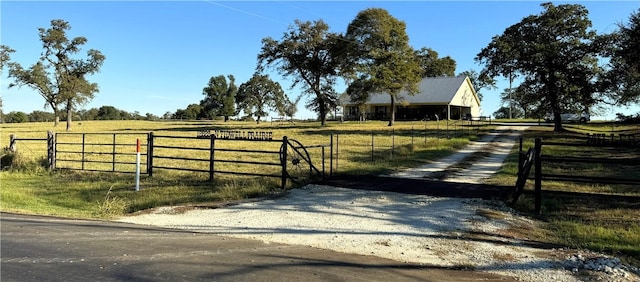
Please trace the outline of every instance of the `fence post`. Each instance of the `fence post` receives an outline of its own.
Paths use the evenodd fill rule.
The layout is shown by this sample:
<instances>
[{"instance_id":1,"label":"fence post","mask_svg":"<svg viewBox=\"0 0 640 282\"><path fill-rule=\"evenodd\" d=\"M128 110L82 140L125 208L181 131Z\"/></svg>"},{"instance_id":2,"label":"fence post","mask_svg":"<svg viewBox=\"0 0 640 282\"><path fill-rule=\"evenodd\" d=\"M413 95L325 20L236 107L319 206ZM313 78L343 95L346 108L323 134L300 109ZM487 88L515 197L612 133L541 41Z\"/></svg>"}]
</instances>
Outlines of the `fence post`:
<instances>
[{"instance_id":1,"label":"fence post","mask_svg":"<svg viewBox=\"0 0 640 282\"><path fill-rule=\"evenodd\" d=\"M48 165L50 170L55 168L55 145L56 143L55 138L55 134L50 130L48 131L47 132L47 151Z\"/></svg>"},{"instance_id":2,"label":"fence post","mask_svg":"<svg viewBox=\"0 0 640 282\"><path fill-rule=\"evenodd\" d=\"M330 162L329 175L332 176L333 174L333 150L334 146L333 139L333 133L331 133L330 138L331 138L330 141Z\"/></svg>"},{"instance_id":3,"label":"fence post","mask_svg":"<svg viewBox=\"0 0 640 282\"><path fill-rule=\"evenodd\" d=\"M449 121L447 118L446 123L446 129L447 139L449 139Z\"/></svg>"},{"instance_id":4,"label":"fence post","mask_svg":"<svg viewBox=\"0 0 640 282\"><path fill-rule=\"evenodd\" d=\"M115 171L116 153L116 135L117 134L113 133L113 137L112 152L112 171ZM139 139L138 141L137 139L137 145L138 143Z\"/></svg>"},{"instance_id":5,"label":"fence post","mask_svg":"<svg viewBox=\"0 0 640 282\"><path fill-rule=\"evenodd\" d=\"M214 178L215 160L215 134L210 134L210 146L209 173L209 181L213 183Z\"/></svg>"},{"instance_id":6,"label":"fence post","mask_svg":"<svg viewBox=\"0 0 640 282\"><path fill-rule=\"evenodd\" d=\"M336 134L336 158L335 162L336 166L336 174L338 170L339 158L339 134Z\"/></svg>"},{"instance_id":7,"label":"fence post","mask_svg":"<svg viewBox=\"0 0 640 282\"><path fill-rule=\"evenodd\" d=\"M534 193L535 197L535 214L541 214L542 196L542 190L541 186L542 174L542 162L541 157L542 153L541 152L542 142L541 138L536 138L535 141L535 189Z\"/></svg>"},{"instance_id":8,"label":"fence post","mask_svg":"<svg viewBox=\"0 0 640 282\"><path fill-rule=\"evenodd\" d=\"M135 179L135 190L137 193L140 189L140 154L141 148L140 139L136 137L136 160ZM115 133L114 135L114 144L115 142ZM115 162L114 165L115 167Z\"/></svg>"},{"instance_id":9,"label":"fence post","mask_svg":"<svg viewBox=\"0 0 640 282\"><path fill-rule=\"evenodd\" d=\"M372 132L371 139L371 157L373 163L374 161L374 132Z\"/></svg>"},{"instance_id":10,"label":"fence post","mask_svg":"<svg viewBox=\"0 0 640 282\"><path fill-rule=\"evenodd\" d=\"M57 137L57 133L54 133L53 136L53 153L52 151L53 157L53 168L56 169L57 167L57 141L58 141Z\"/></svg>"},{"instance_id":11,"label":"fence post","mask_svg":"<svg viewBox=\"0 0 640 282\"><path fill-rule=\"evenodd\" d=\"M392 131L392 141L391 154L391 158L393 158L395 146L395 128L393 128Z\"/></svg>"},{"instance_id":12,"label":"fence post","mask_svg":"<svg viewBox=\"0 0 640 282\"><path fill-rule=\"evenodd\" d=\"M321 152L322 168L322 176L323 178L326 177L325 168L325 146L321 146Z\"/></svg>"},{"instance_id":13,"label":"fence post","mask_svg":"<svg viewBox=\"0 0 640 282\"><path fill-rule=\"evenodd\" d=\"M523 138L521 137L519 137L519 144L518 163L518 176L520 176L522 171L523 161Z\"/></svg>"},{"instance_id":14,"label":"fence post","mask_svg":"<svg viewBox=\"0 0 640 282\"><path fill-rule=\"evenodd\" d=\"M9 149L10 151L15 153L17 149L16 148L16 141L17 137L13 134L10 134L10 142Z\"/></svg>"},{"instance_id":15,"label":"fence post","mask_svg":"<svg viewBox=\"0 0 640 282\"><path fill-rule=\"evenodd\" d=\"M427 126L425 122L425 129L424 144L426 148L427 142L427 137L428 133L427 130Z\"/></svg>"},{"instance_id":16,"label":"fence post","mask_svg":"<svg viewBox=\"0 0 640 282\"><path fill-rule=\"evenodd\" d=\"M81 162L81 167L83 171L85 168L85 133L83 133L82 136L82 145Z\"/></svg>"},{"instance_id":17,"label":"fence post","mask_svg":"<svg viewBox=\"0 0 640 282\"><path fill-rule=\"evenodd\" d=\"M147 172L149 176L149 177L153 176L153 155L154 139L154 135L153 131L148 133L147 148Z\"/></svg>"},{"instance_id":18,"label":"fence post","mask_svg":"<svg viewBox=\"0 0 640 282\"><path fill-rule=\"evenodd\" d=\"M411 132L411 148L413 151L414 145L414 128L412 125Z\"/></svg>"},{"instance_id":19,"label":"fence post","mask_svg":"<svg viewBox=\"0 0 640 282\"><path fill-rule=\"evenodd\" d=\"M288 141L287 136L283 136L282 151L282 156L281 154L282 159L281 161L282 169L281 184L281 188L284 190L286 188L287 176L287 159Z\"/></svg>"}]
</instances>

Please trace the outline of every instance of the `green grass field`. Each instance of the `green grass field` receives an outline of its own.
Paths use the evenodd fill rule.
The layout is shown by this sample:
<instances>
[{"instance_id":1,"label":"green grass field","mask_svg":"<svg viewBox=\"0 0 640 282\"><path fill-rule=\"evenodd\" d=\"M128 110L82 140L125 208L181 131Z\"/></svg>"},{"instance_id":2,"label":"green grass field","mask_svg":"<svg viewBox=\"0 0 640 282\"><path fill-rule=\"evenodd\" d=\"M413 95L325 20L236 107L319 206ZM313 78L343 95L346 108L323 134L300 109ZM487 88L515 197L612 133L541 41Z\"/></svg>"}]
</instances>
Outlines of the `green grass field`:
<instances>
[{"instance_id":1,"label":"green grass field","mask_svg":"<svg viewBox=\"0 0 640 282\"><path fill-rule=\"evenodd\" d=\"M1 211L89 218L108 218L163 205L194 204L212 204L280 193L280 180L276 178L216 175L214 182L209 182L207 173L155 169L153 177L143 176L141 180L141 192L134 192L134 178L132 174L121 173L69 171L65 170L47 171L40 166L46 153L46 143L42 141L20 141L14 161L17 167L0 173L2 187L1 192ZM353 174L379 174L407 167L413 167L450 154L493 128L490 124L475 127L461 126L461 122L399 122L392 128L387 127L385 122L332 122L322 128L319 123L307 122L294 124L193 121L84 121L74 123L73 133L128 133L117 137L117 143L125 143L115 150L130 153L135 152L135 138L144 139L149 131L157 135L178 136L195 136L199 130L210 129L266 131L273 132L274 139L280 140L285 136L299 141L306 146L329 144L333 135L334 146L334 172ZM515 208L542 220L544 230L527 235L536 240L579 248L586 248L622 256L638 265L640 259L640 188L628 186L544 181L542 190L549 191L544 199L542 216L533 215L533 198L528 193L522 196ZM525 149L533 145L533 138L575 140L576 134L593 133L618 134L640 134L640 126L593 122L588 124L566 124L567 132L555 133L545 126L533 126L524 136ZM631 178L640 178L640 170L635 167L615 167L607 165L576 165L544 166L543 170L551 172ZM47 130L62 131L65 127L53 128L53 123L26 123L22 124L1 124L0 149L8 146L10 133L20 138L45 138ZM517 152L515 147L503 168L488 181L493 184L513 187L517 172ZM556 155L610 157L613 153L608 151L586 152L579 149L547 147L543 153ZM278 151L279 143L268 146L264 143L223 141L218 144L222 148L239 149L256 148ZM215 158L278 162L279 155L263 155L241 154L236 153L218 154ZM177 139L162 141L169 145L192 147L206 147L209 140ZM267 169L250 165L225 167L221 164L217 169L253 172ZM209 153L205 151L181 151L180 156L206 159ZM163 160L167 166L190 166L200 168L206 164ZM309 153L317 165L322 152L319 148L310 148ZM87 134L85 138L99 138L91 142L101 143L100 138L113 139L113 134L97 135ZM639 158L638 148L622 152L624 158ZM533 189L533 181L528 181L526 188L529 192ZM101 148L84 148L88 151L97 151ZM96 164L105 166L110 169L111 164ZM99 159L99 153L90 157ZM107 145L105 150L114 150Z\"/></svg>"},{"instance_id":2,"label":"green grass field","mask_svg":"<svg viewBox=\"0 0 640 282\"><path fill-rule=\"evenodd\" d=\"M493 126L463 127L460 122L408 122L389 128L385 122L345 123L334 122L322 128L318 123L300 123L296 124L194 121L151 122L147 121L83 121L74 124L72 135L62 132L57 135L58 143L80 143L84 137L86 143L112 144L114 139L118 146L87 146L81 149L81 145L59 144L57 149L61 151L86 151L85 160L110 162L114 156L105 153L116 151L127 155L117 155L117 162L134 162L136 138L145 141L147 132L155 135L196 137L198 131L205 129L264 131L273 132L273 140L280 140L285 136L306 146L331 144L332 135L334 139L334 158L332 171L329 162L330 149L325 148L325 172L362 174L371 173L377 174L404 167L412 166L450 154ZM217 173L212 184L208 180L208 173L155 169L152 177L141 177L142 192L134 193L134 176L130 174L99 172L84 172L63 170L47 171L38 166L46 156L46 141L17 141L18 161L28 164L2 173L2 211L86 217L109 217L162 205L195 203L237 199L278 192L281 179L265 177L242 177ZM56 131L52 123L27 123L23 124L1 124L0 148L6 148L12 134L19 138L46 138L47 130ZM215 148L228 149L265 150L278 153L281 143L218 140ZM216 153L216 160L237 160L279 163L280 154L260 154L229 152ZM230 164L221 162L216 165L216 170L276 174L281 173L281 167ZM208 159L210 152L202 150L175 150L160 147L153 155L174 156L193 159ZM203 148L208 146L209 139L184 139L158 138L155 145ZM154 166L176 167L206 170L209 162L165 159L154 159ZM67 162L58 160L57 167L80 168L82 164L87 169L112 170L112 164ZM310 148L308 151L316 167L322 168L322 148ZM57 153L60 159L81 159L73 154ZM118 164L116 170L135 171L132 165ZM141 162L146 163L144 155Z\"/></svg>"}]
</instances>

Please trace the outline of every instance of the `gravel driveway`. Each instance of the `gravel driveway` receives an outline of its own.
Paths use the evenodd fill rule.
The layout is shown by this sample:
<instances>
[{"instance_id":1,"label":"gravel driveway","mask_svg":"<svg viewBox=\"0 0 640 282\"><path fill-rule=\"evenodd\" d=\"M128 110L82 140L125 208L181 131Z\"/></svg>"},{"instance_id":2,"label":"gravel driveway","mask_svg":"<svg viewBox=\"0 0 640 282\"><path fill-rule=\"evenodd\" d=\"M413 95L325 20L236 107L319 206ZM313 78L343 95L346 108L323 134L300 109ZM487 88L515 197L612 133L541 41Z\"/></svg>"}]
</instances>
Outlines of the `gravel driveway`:
<instances>
[{"instance_id":1,"label":"gravel driveway","mask_svg":"<svg viewBox=\"0 0 640 282\"><path fill-rule=\"evenodd\" d=\"M213 209L186 209L179 207L162 207L144 214L123 217L118 221L213 233L233 237L247 238L269 242L303 245L349 253L377 256L407 262L458 268L471 268L514 277L523 281L582 281L602 278L606 281L640 281L640 277L632 273L638 270L602 255L575 250L553 248L527 239L525 234L513 230L533 230L537 223L518 214L499 202L476 199L447 198L376 191L358 190L316 185L307 185L278 198L249 202ZM423 177L446 168L476 151L494 147L493 153L467 170L458 171L447 180L478 182L496 172L511 149L520 129L516 127L498 127L496 133L484 137L459 153L423 167L397 173L392 177ZM608 271L587 271L583 265L598 258L612 265Z\"/></svg>"}]
</instances>

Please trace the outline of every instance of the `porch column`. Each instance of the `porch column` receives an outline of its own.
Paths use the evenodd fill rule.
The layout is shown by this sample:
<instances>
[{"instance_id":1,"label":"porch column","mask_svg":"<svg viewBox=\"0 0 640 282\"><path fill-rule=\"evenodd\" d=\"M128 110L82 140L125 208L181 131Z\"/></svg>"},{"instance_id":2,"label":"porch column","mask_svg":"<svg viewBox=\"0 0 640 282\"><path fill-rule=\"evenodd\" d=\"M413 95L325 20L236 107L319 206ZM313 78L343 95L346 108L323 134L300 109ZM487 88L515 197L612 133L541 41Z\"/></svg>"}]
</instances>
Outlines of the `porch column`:
<instances>
[{"instance_id":1,"label":"porch column","mask_svg":"<svg viewBox=\"0 0 640 282\"><path fill-rule=\"evenodd\" d=\"M451 108L450 104L447 104L447 120L451 120L450 112L450 108Z\"/></svg>"}]
</instances>

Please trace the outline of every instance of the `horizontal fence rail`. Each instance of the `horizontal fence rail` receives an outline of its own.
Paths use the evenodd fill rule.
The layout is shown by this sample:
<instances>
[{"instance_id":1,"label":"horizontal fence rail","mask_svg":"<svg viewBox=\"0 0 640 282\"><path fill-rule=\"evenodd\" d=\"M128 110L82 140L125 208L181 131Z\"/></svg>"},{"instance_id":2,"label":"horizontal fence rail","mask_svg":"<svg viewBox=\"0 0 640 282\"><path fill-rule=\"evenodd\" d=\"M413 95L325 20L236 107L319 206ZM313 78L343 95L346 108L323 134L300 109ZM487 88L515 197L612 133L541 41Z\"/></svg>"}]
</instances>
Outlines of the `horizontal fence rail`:
<instances>
[{"instance_id":1,"label":"horizontal fence rail","mask_svg":"<svg viewBox=\"0 0 640 282\"><path fill-rule=\"evenodd\" d=\"M591 164L602 164L628 166L640 166L640 158L623 158L619 156L607 158L595 157L554 156L540 154L540 162L545 163L559 164L566 163ZM544 180L566 181L588 183L613 184L640 185L640 179L631 179L616 177L608 177L573 174L551 174L540 171L535 174ZM542 153L542 146L553 146L576 147L577 144L562 142L547 142L540 139L538 147ZM593 145L589 146L583 146L591 144L578 144L582 147L594 147ZM599 145L597 149L602 149Z\"/></svg>"},{"instance_id":2,"label":"horizontal fence rail","mask_svg":"<svg viewBox=\"0 0 640 282\"><path fill-rule=\"evenodd\" d=\"M194 136L166 135L157 135L152 132L146 133L54 133L49 130L47 138L22 138L12 135L10 141L10 149L15 151L19 142L46 142L47 155L50 169L60 169L147 174L151 177L156 170L172 170L186 172L207 173L211 182L215 174L222 174L277 178L281 179L281 187L285 187L288 179L297 184L306 183L315 175L326 177L327 152L329 148L329 175L333 174L334 160L333 135L329 144L313 145L306 147L299 142L284 136L281 140L273 139L273 132L234 130L201 130Z\"/></svg>"},{"instance_id":3,"label":"horizontal fence rail","mask_svg":"<svg viewBox=\"0 0 640 282\"><path fill-rule=\"evenodd\" d=\"M311 175L332 176L341 168L345 170L352 169L354 161L375 162L397 158L402 158L415 153L433 142L442 142L443 138L463 137L469 134L477 134L481 129L475 125L490 123L490 121L467 120L447 121L443 120L435 124L435 128L419 125L408 128L381 130L354 137L357 134L338 131L324 135L331 138L328 144L317 144L318 137L301 137L304 145L295 143L293 138L286 145L295 156L293 159L283 157L285 142L272 136L271 132L244 130L199 130L156 134L152 132L82 133L60 133L54 134L55 143L51 152L53 168L135 173L136 169L136 140L141 138L141 173L151 176L157 171L166 170L201 173L213 179L216 174L231 174L264 177L292 177L294 168L299 170L297 179L305 180ZM342 156L344 163L338 163Z\"/></svg>"},{"instance_id":4,"label":"horizontal fence rail","mask_svg":"<svg viewBox=\"0 0 640 282\"><path fill-rule=\"evenodd\" d=\"M29 146L30 149L27 151L31 152L32 157L40 157L46 154L47 160L47 165L50 170L54 167L55 159L53 149L55 141L55 134L51 131L47 131L47 137L43 138L20 138L14 134L11 134L8 149L14 153L18 152L18 143L24 142L33 143L46 143L46 151L42 151L40 148L36 149Z\"/></svg>"},{"instance_id":5,"label":"horizontal fence rail","mask_svg":"<svg viewBox=\"0 0 640 282\"><path fill-rule=\"evenodd\" d=\"M156 169L172 170L207 173L209 181L213 181L216 174L222 174L277 178L281 179L281 187L286 187L286 174L283 170L283 164L281 160L281 148L286 142L286 137L281 140L259 139L231 139L219 138L208 132L198 132L198 136L175 136L151 134L152 153L151 154L150 172L151 176ZM180 145L188 142L190 146Z\"/></svg>"},{"instance_id":6,"label":"horizontal fence rail","mask_svg":"<svg viewBox=\"0 0 640 282\"><path fill-rule=\"evenodd\" d=\"M144 150L139 154L144 160L141 164L141 168L140 172L144 174L148 173L147 157L149 148L148 144L149 136L147 133L55 133L55 143L52 149L55 159L53 168L63 169L93 171L117 172L124 173L135 173L137 164L136 159L137 140L145 140L139 144Z\"/></svg>"},{"instance_id":7,"label":"horizontal fence rail","mask_svg":"<svg viewBox=\"0 0 640 282\"><path fill-rule=\"evenodd\" d=\"M520 195L523 183L522 177L527 177L529 169L524 167L530 163L532 157L535 165L534 185L535 207L536 214L541 212L542 196L542 181L558 181L563 182L628 185L636 188L640 187L640 169L640 155L635 149L622 147L615 143L603 144L595 144L591 141L583 143L561 142L544 140L536 137L534 148L530 149L525 161L522 149L522 139L520 139L520 153L518 175L518 181L516 185L516 195ZM552 146L563 147L568 151L573 150L573 154L578 154L578 156L566 156L543 154L544 148ZM589 169L594 166L606 165L608 169L614 171L613 176L599 175L588 175ZM570 164L570 174L562 173L562 169L566 164ZM556 168L560 169L560 173L542 171ZM609 157L598 156L595 152L608 155ZM588 137L581 140L588 140L592 137ZM619 171L615 173L616 167ZM529 155L533 151L533 156Z\"/></svg>"}]
</instances>

